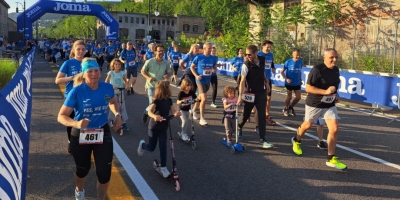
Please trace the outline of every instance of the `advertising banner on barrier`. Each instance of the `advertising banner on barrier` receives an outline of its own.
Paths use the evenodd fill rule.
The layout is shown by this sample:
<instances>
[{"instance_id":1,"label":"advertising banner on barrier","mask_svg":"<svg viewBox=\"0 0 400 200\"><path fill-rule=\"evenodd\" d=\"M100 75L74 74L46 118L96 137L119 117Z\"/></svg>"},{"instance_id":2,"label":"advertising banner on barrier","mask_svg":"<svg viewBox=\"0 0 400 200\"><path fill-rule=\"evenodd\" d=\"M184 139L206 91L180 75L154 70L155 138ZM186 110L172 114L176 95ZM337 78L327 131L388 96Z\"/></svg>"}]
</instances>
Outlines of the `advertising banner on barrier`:
<instances>
[{"instance_id":1,"label":"advertising banner on barrier","mask_svg":"<svg viewBox=\"0 0 400 200\"><path fill-rule=\"evenodd\" d=\"M0 91L0 177L0 199L25 199L27 170L28 166L29 143L30 133L30 126L32 103L31 69L34 53L34 48L28 55L24 57L20 66L10 82Z\"/></svg>"},{"instance_id":2,"label":"advertising banner on barrier","mask_svg":"<svg viewBox=\"0 0 400 200\"><path fill-rule=\"evenodd\" d=\"M398 107L398 102L400 91L400 77L387 76L369 73L354 73L341 70L340 73L340 78L341 82L338 89L339 95L342 98L368 103L391 107ZM224 65L218 68L217 73L230 76L233 76L234 72L230 65L231 59L219 58L218 63ZM272 85L284 87L284 80L280 73L283 69L283 65L275 64L276 72L272 77ZM313 68L303 67L302 72L302 79L304 83L301 90L305 90L305 85L308 75Z\"/></svg>"}]
</instances>

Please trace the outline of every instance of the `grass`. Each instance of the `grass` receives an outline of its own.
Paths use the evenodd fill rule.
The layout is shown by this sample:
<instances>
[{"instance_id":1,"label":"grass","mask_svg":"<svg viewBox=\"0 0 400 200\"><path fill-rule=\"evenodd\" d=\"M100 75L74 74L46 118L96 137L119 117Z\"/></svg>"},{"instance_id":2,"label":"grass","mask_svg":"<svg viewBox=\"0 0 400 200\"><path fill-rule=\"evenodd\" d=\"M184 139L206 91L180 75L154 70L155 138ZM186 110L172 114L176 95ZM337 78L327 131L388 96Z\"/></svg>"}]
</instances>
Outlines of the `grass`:
<instances>
[{"instance_id":1,"label":"grass","mask_svg":"<svg viewBox=\"0 0 400 200\"><path fill-rule=\"evenodd\" d=\"M15 62L11 60L0 60L0 90L7 85L7 84L12 78L12 77L17 70L18 69L17 62Z\"/></svg>"}]
</instances>

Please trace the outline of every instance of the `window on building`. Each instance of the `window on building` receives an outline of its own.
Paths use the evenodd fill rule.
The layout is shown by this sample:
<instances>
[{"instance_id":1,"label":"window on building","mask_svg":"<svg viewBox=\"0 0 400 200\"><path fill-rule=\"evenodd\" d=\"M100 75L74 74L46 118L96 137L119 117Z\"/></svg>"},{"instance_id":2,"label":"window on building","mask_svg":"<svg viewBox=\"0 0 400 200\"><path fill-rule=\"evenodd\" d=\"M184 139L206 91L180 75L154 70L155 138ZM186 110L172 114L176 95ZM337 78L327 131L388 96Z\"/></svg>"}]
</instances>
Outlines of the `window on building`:
<instances>
[{"instance_id":1,"label":"window on building","mask_svg":"<svg viewBox=\"0 0 400 200\"><path fill-rule=\"evenodd\" d=\"M126 16L124 17L125 21L124 19L125 23L128 23L128 17Z\"/></svg>"},{"instance_id":2,"label":"window on building","mask_svg":"<svg viewBox=\"0 0 400 200\"><path fill-rule=\"evenodd\" d=\"M170 25L170 21L168 19L167 21L167 25L169 26Z\"/></svg>"},{"instance_id":3,"label":"window on building","mask_svg":"<svg viewBox=\"0 0 400 200\"><path fill-rule=\"evenodd\" d=\"M163 18L162 23L163 24L165 24L165 20Z\"/></svg>"},{"instance_id":4,"label":"window on building","mask_svg":"<svg viewBox=\"0 0 400 200\"><path fill-rule=\"evenodd\" d=\"M119 22L122 23L122 16L119 16Z\"/></svg>"},{"instance_id":5,"label":"window on building","mask_svg":"<svg viewBox=\"0 0 400 200\"><path fill-rule=\"evenodd\" d=\"M145 18L142 18L142 24L145 24Z\"/></svg>"},{"instance_id":6,"label":"window on building","mask_svg":"<svg viewBox=\"0 0 400 200\"><path fill-rule=\"evenodd\" d=\"M131 17L131 19L130 23L134 23L134 17Z\"/></svg>"},{"instance_id":7,"label":"window on building","mask_svg":"<svg viewBox=\"0 0 400 200\"><path fill-rule=\"evenodd\" d=\"M136 18L136 23L139 24L139 18Z\"/></svg>"},{"instance_id":8,"label":"window on building","mask_svg":"<svg viewBox=\"0 0 400 200\"><path fill-rule=\"evenodd\" d=\"M193 25L193 32L197 33L198 31L198 25Z\"/></svg>"},{"instance_id":9,"label":"window on building","mask_svg":"<svg viewBox=\"0 0 400 200\"><path fill-rule=\"evenodd\" d=\"M189 32L190 30L190 26L188 24L184 24L183 27L183 31L185 32Z\"/></svg>"},{"instance_id":10,"label":"window on building","mask_svg":"<svg viewBox=\"0 0 400 200\"><path fill-rule=\"evenodd\" d=\"M158 21L158 24L160 24L160 19L156 20Z\"/></svg>"},{"instance_id":11,"label":"window on building","mask_svg":"<svg viewBox=\"0 0 400 200\"><path fill-rule=\"evenodd\" d=\"M152 23L155 24L156 22L155 18L154 20L153 18Z\"/></svg>"},{"instance_id":12,"label":"window on building","mask_svg":"<svg viewBox=\"0 0 400 200\"><path fill-rule=\"evenodd\" d=\"M174 20L171 21L171 26L174 26Z\"/></svg>"}]
</instances>

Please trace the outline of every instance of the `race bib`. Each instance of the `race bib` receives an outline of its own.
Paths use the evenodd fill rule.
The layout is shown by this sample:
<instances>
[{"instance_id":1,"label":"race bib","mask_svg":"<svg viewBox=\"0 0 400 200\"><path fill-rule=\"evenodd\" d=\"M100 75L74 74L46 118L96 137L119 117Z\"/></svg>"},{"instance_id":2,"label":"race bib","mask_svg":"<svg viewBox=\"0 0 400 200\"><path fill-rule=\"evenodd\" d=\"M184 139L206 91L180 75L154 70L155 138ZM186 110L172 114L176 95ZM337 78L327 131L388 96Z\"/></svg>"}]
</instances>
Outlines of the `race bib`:
<instances>
[{"instance_id":1,"label":"race bib","mask_svg":"<svg viewBox=\"0 0 400 200\"><path fill-rule=\"evenodd\" d=\"M173 60L173 63L176 64L178 63L178 60Z\"/></svg>"},{"instance_id":2,"label":"race bib","mask_svg":"<svg viewBox=\"0 0 400 200\"><path fill-rule=\"evenodd\" d=\"M130 61L129 64L129 66L134 66L135 65L135 61Z\"/></svg>"},{"instance_id":3,"label":"race bib","mask_svg":"<svg viewBox=\"0 0 400 200\"><path fill-rule=\"evenodd\" d=\"M104 131L101 127L101 129L97 129L81 130L79 139L79 143L80 145L91 144L102 144L103 142Z\"/></svg>"},{"instance_id":4,"label":"race bib","mask_svg":"<svg viewBox=\"0 0 400 200\"><path fill-rule=\"evenodd\" d=\"M254 103L255 97L255 95L254 94L245 92L245 93L242 94L242 99L247 102L252 103Z\"/></svg>"},{"instance_id":5,"label":"race bib","mask_svg":"<svg viewBox=\"0 0 400 200\"><path fill-rule=\"evenodd\" d=\"M212 70L210 69L203 69L203 76L211 76L212 72Z\"/></svg>"},{"instance_id":6,"label":"race bib","mask_svg":"<svg viewBox=\"0 0 400 200\"><path fill-rule=\"evenodd\" d=\"M336 94L332 94L334 95L326 95L322 97L321 102L326 103L330 103L334 102L336 98Z\"/></svg>"},{"instance_id":7,"label":"race bib","mask_svg":"<svg viewBox=\"0 0 400 200\"><path fill-rule=\"evenodd\" d=\"M265 61L265 69L271 69L271 63L267 61Z\"/></svg>"}]
</instances>

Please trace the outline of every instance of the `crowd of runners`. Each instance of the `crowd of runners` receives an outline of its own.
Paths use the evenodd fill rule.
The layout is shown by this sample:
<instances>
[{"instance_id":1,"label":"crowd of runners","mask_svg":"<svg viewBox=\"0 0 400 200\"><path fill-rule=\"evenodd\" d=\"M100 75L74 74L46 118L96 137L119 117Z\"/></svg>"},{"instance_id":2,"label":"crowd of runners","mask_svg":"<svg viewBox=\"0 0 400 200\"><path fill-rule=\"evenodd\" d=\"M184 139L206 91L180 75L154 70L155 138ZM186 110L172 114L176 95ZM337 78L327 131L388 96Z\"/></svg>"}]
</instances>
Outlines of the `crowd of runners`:
<instances>
[{"instance_id":1,"label":"crowd of runners","mask_svg":"<svg viewBox=\"0 0 400 200\"><path fill-rule=\"evenodd\" d=\"M199 125L207 128L206 111L207 102L213 108L218 108L216 101L218 84L217 71L218 65L217 47L210 42L200 46L194 43L187 54L182 54L174 41L167 49L161 44L136 44L132 42L123 43L111 41L97 41L69 40L57 41L45 40L37 42L46 59L55 63L59 60L64 60L56 77L56 84L65 83L65 101L58 115L58 121L67 127L68 143L68 152L73 155L77 169L74 175L76 186L75 193L76 199L84 199L84 180L90 169L91 155L93 151L96 167L98 198L105 199L111 174L112 148L111 131L129 130L128 125L132 127L137 125L127 123L129 114L126 108L125 101L126 95L135 95L134 86L137 80L139 65L143 63L140 73L145 79L145 90L148 96L149 105L143 112L142 122L146 123L150 117L148 128L149 137L147 142L140 140L137 152L140 157L146 151L154 151L158 141L161 161L160 173L167 178L170 173L166 167L168 124L165 119L170 114L181 119L180 135L184 141L189 139L189 116L192 112L194 120L199 120ZM296 115L295 108L301 97L301 85L305 85L306 96L304 120L297 129L297 134L292 137L293 152L297 155L302 155L301 138L313 124L317 124L319 141L317 145L320 149L327 149L326 165L339 169L347 169L346 165L341 162L335 154L339 118L335 103L339 101L337 89L340 82L336 49L327 49L324 53L324 62L314 67L309 74L307 80L302 80L301 68L303 67L300 50L294 49L291 58L286 61L281 74L284 78L287 97L282 112L283 116ZM224 88L221 112L225 128L228 144L232 146L232 135L238 126L238 139L242 141L243 128L250 119L250 114L254 113L255 130L259 136L259 148L267 149L275 147L266 137L266 125L277 125L271 116L272 83L271 78L275 72L273 48L273 41L266 40L262 42L260 50L254 44L237 50L237 56L233 58L230 63L236 83ZM177 97L172 96L170 87L172 83L179 86L180 91ZM327 143L323 142L323 125L328 127ZM107 72L105 81L100 80L100 75L104 65ZM235 109L241 109L242 114L236 124ZM179 67L183 72L182 78L178 76ZM175 97L177 106L174 106L173 99ZM211 90L211 98L207 98ZM292 101L293 92L295 96Z\"/></svg>"}]
</instances>

